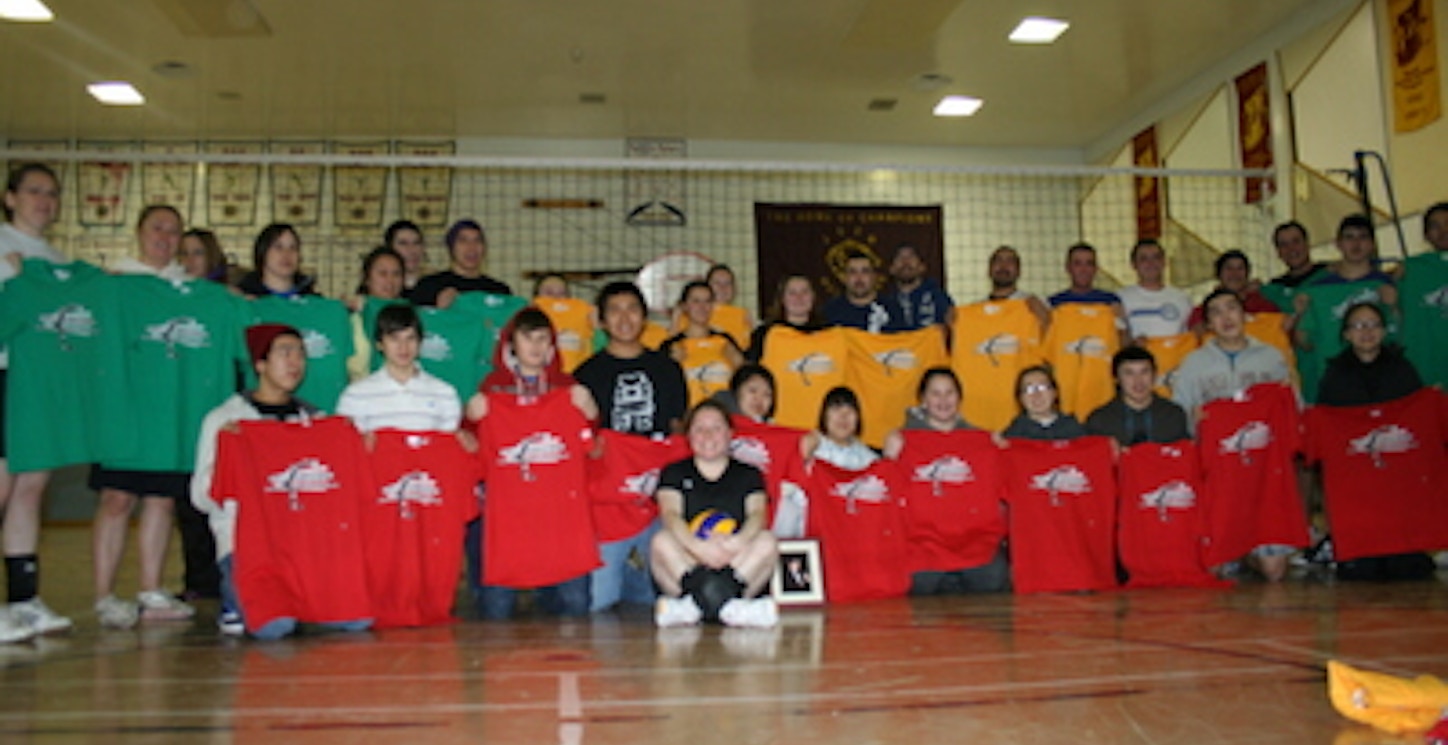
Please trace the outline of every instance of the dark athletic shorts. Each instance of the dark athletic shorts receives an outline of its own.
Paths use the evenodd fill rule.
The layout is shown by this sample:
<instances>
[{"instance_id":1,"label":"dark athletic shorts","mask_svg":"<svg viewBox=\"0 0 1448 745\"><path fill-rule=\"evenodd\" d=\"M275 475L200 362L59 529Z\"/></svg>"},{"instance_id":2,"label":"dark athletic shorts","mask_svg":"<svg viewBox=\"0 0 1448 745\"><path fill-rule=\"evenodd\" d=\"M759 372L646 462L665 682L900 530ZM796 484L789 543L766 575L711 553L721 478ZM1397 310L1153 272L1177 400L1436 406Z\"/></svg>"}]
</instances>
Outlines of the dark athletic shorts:
<instances>
[{"instance_id":1,"label":"dark athletic shorts","mask_svg":"<svg viewBox=\"0 0 1448 745\"><path fill-rule=\"evenodd\" d=\"M189 501L190 472L137 471L109 469L97 464L91 467L88 482L90 488L97 491L107 488L124 491L144 497L167 497Z\"/></svg>"}]
</instances>

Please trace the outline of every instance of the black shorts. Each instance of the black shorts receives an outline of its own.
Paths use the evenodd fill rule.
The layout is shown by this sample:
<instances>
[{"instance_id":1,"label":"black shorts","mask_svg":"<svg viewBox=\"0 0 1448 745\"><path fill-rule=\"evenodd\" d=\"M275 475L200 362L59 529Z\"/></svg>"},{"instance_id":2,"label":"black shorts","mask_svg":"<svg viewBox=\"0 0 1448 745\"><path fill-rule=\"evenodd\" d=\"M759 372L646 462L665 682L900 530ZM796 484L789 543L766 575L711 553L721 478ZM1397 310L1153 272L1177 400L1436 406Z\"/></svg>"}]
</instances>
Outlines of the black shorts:
<instances>
[{"instance_id":1,"label":"black shorts","mask_svg":"<svg viewBox=\"0 0 1448 745\"><path fill-rule=\"evenodd\" d=\"M109 488L127 492L143 497L166 497L183 500L189 500L190 473L180 472L114 470L96 464L91 467L87 485L92 489L98 491Z\"/></svg>"},{"instance_id":2,"label":"black shorts","mask_svg":"<svg viewBox=\"0 0 1448 745\"><path fill-rule=\"evenodd\" d=\"M5 432L6 402L6 398L7 378L8 370L0 369L0 459L6 458L8 452L6 443Z\"/></svg>"}]
</instances>

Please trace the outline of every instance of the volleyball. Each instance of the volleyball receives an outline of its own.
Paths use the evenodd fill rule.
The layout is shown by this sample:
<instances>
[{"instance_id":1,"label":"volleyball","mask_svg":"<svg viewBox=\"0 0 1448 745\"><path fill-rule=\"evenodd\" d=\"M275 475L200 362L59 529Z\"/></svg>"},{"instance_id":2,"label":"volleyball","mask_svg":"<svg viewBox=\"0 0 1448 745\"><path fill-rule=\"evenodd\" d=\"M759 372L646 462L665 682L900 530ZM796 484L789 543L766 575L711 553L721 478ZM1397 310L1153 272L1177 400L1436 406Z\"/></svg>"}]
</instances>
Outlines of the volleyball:
<instances>
[{"instance_id":1,"label":"volleyball","mask_svg":"<svg viewBox=\"0 0 1448 745\"><path fill-rule=\"evenodd\" d=\"M690 522L689 526L694 535L703 540L711 535L727 535L736 532L739 527L737 520L726 512L713 509L705 509L697 514Z\"/></svg>"}]
</instances>

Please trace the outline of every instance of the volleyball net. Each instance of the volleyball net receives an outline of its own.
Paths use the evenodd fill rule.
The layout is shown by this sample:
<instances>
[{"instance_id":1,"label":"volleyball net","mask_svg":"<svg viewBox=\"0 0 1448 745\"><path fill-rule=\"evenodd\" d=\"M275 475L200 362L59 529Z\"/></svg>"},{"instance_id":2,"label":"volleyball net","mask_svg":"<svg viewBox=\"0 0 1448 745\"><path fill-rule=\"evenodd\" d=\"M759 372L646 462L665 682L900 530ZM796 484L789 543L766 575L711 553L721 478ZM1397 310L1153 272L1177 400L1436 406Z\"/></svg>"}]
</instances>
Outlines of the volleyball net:
<instances>
[{"instance_id":1,"label":"volleyball net","mask_svg":"<svg viewBox=\"0 0 1448 745\"><path fill-rule=\"evenodd\" d=\"M51 239L67 255L106 266L135 252L134 221L145 204L165 201L179 207L188 227L212 228L235 264L250 265L254 237L268 222L293 222L302 238L304 271L316 275L322 293L335 297L350 293L359 279L360 257L379 244L386 224L405 216L424 225L430 268L447 267L443 233L453 220L472 217L485 227L490 249L486 270L526 295L541 272L560 272L569 278L575 295L587 298L608 280L630 278L651 262L675 253L730 265L736 271L739 303L756 309L771 299L757 293L755 203L939 207L947 289L962 302L988 293L987 258L1001 244L1015 247L1022 258L1021 290L1050 293L1065 286L1065 248L1082 240L1097 247L1102 288L1135 283L1128 252L1138 236L1140 196L1144 177L1157 184L1160 239L1170 257L1169 281L1200 294L1212 283L1212 263L1226 249L1244 250L1262 277L1276 270L1270 244L1271 227L1287 218L1275 212L1272 199L1246 202L1243 183L1266 172L1072 167L906 166L859 164L709 161L687 159L575 159L493 157L385 148L388 152L309 152L302 148L193 146L168 148L147 144L89 150L83 142L47 147L12 141L1 155L9 166L38 159L57 169L63 183L62 216Z\"/></svg>"}]
</instances>

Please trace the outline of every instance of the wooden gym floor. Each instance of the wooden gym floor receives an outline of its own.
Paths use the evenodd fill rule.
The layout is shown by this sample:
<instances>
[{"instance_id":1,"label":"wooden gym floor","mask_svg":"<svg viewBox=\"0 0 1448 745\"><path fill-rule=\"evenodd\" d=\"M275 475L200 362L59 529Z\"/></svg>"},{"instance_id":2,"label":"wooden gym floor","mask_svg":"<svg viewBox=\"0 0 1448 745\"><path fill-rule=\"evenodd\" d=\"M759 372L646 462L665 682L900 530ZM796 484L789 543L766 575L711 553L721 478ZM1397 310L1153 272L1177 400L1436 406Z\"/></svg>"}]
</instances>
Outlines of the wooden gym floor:
<instances>
[{"instance_id":1,"label":"wooden gym floor","mask_svg":"<svg viewBox=\"0 0 1448 745\"><path fill-rule=\"evenodd\" d=\"M73 634L0 649L0 743L679 743L683 744L946 743L1406 743L1339 718L1325 698L1323 664L1329 657L1395 674L1448 676L1448 586L1442 573L1437 581L1390 585L1338 585L1298 578L1278 587L1249 582L1227 590L1132 591L1103 594L901 600L791 611L774 631L707 628L656 630L642 609L571 622L531 617L507 623L460 622L447 628L299 638L270 644L220 638L213 629L214 605L205 604L195 623L144 625L136 631L101 631L90 612L88 530L47 528L43 582L47 601L79 625Z\"/></svg>"}]
</instances>

